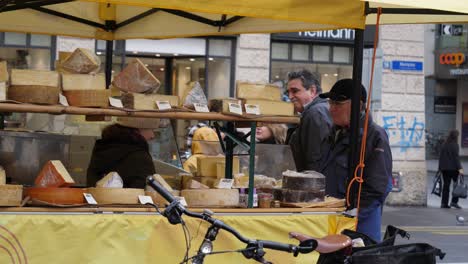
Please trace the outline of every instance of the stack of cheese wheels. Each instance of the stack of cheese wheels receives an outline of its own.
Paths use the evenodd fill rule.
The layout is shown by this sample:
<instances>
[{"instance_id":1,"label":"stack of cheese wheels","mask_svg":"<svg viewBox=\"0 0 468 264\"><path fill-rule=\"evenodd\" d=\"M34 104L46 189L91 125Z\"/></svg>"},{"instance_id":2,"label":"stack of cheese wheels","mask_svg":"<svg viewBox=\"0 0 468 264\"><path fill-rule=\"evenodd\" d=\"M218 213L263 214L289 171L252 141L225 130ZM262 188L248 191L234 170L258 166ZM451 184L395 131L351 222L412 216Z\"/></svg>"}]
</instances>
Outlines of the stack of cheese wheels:
<instances>
[{"instance_id":1,"label":"stack of cheese wheels","mask_svg":"<svg viewBox=\"0 0 468 264\"><path fill-rule=\"evenodd\" d=\"M324 201L325 189L325 178L323 174L313 171L309 171L302 173L290 171L283 172L282 191L282 201L285 202L297 203L308 202L319 202Z\"/></svg>"}]
</instances>

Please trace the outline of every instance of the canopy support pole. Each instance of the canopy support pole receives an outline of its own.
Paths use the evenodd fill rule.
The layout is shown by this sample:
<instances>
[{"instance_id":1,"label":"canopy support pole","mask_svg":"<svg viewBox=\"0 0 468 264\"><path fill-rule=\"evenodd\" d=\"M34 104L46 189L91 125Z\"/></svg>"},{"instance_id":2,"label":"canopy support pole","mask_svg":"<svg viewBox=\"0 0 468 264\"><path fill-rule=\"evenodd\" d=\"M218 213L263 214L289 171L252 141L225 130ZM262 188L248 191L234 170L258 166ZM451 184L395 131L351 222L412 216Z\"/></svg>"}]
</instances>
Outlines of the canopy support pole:
<instances>
[{"instance_id":1,"label":"canopy support pole","mask_svg":"<svg viewBox=\"0 0 468 264\"><path fill-rule=\"evenodd\" d=\"M350 128L350 150L348 162L349 172L348 170L347 184L344 186L348 186L349 182L353 179L354 175L354 171L358 161L359 151L359 140L354 140L359 138L359 129L360 110L361 106L360 101L360 88L362 81L363 53L364 34L364 30L360 29L355 29L354 51L353 60L353 85L354 89L352 94ZM353 201L355 194L354 188L352 188L350 193L350 197ZM354 204L351 206L355 206Z\"/></svg>"},{"instance_id":2,"label":"canopy support pole","mask_svg":"<svg viewBox=\"0 0 468 264\"><path fill-rule=\"evenodd\" d=\"M106 45L105 68L106 86L106 87L108 90L111 83L112 71L113 47L113 41L111 40L106 40Z\"/></svg>"}]
</instances>

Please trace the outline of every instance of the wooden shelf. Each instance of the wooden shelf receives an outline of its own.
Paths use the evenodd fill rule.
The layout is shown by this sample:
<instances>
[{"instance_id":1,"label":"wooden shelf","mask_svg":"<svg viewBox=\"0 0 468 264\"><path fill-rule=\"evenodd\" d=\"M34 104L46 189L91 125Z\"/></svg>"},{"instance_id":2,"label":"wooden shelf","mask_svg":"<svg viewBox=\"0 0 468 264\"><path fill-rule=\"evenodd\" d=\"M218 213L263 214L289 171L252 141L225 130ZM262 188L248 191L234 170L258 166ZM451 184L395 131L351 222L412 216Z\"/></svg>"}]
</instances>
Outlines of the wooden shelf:
<instances>
[{"instance_id":1,"label":"wooden shelf","mask_svg":"<svg viewBox=\"0 0 468 264\"><path fill-rule=\"evenodd\" d=\"M183 119L181 120L204 120L221 121L244 122L257 122L280 123L290 123L295 124L299 123L299 117L277 116L260 116L256 117L250 116L246 117L242 116L229 115L211 112L209 113L175 111L154 112L156 111L127 111L123 109L111 108L89 108L69 106L53 105L43 106L45 105L5 103L0 103L0 112L18 112L37 113L60 114L83 115L121 116L128 116L152 118Z\"/></svg>"}]
</instances>

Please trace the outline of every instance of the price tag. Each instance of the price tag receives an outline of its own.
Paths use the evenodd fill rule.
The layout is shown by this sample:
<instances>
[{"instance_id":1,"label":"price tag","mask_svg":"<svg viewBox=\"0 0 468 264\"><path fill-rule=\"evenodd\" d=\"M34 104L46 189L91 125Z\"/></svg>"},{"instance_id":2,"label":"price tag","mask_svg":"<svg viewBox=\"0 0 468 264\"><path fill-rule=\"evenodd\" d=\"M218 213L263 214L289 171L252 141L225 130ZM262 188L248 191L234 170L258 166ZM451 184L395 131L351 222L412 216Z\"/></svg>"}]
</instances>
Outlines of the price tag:
<instances>
[{"instance_id":1,"label":"price tag","mask_svg":"<svg viewBox=\"0 0 468 264\"><path fill-rule=\"evenodd\" d=\"M109 97L109 101L110 105L118 108L123 108L123 105L121 100L120 99L112 98L114 97Z\"/></svg>"},{"instance_id":2,"label":"price tag","mask_svg":"<svg viewBox=\"0 0 468 264\"><path fill-rule=\"evenodd\" d=\"M245 104L246 113L249 114L260 115L260 109L259 105L249 104Z\"/></svg>"},{"instance_id":3,"label":"price tag","mask_svg":"<svg viewBox=\"0 0 468 264\"><path fill-rule=\"evenodd\" d=\"M149 203L154 204L154 203L151 197L150 196L142 195L138 195L139 202L142 204L146 204Z\"/></svg>"},{"instance_id":4,"label":"price tag","mask_svg":"<svg viewBox=\"0 0 468 264\"><path fill-rule=\"evenodd\" d=\"M167 101L156 101L156 104L159 110L168 110L172 109L172 108L169 102Z\"/></svg>"},{"instance_id":5,"label":"price tag","mask_svg":"<svg viewBox=\"0 0 468 264\"><path fill-rule=\"evenodd\" d=\"M207 104L198 103L194 103L195 111L198 112L209 112L209 110Z\"/></svg>"},{"instance_id":6,"label":"price tag","mask_svg":"<svg viewBox=\"0 0 468 264\"><path fill-rule=\"evenodd\" d=\"M83 193L84 197L88 204L97 204L97 203L93 196L89 193Z\"/></svg>"},{"instance_id":7,"label":"price tag","mask_svg":"<svg viewBox=\"0 0 468 264\"><path fill-rule=\"evenodd\" d=\"M229 112L240 115L242 115L242 108L241 104L237 103L229 103Z\"/></svg>"},{"instance_id":8,"label":"price tag","mask_svg":"<svg viewBox=\"0 0 468 264\"><path fill-rule=\"evenodd\" d=\"M184 197L180 196L175 196L176 199L180 201L180 202L183 206L187 206L187 203Z\"/></svg>"},{"instance_id":9,"label":"price tag","mask_svg":"<svg viewBox=\"0 0 468 264\"><path fill-rule=\"evenodd\" d=\"M217 188L222 189L231 189L233 185L234 181L233 179L221 179L218 184L217 187Z\"/></svg>"},{"instance_id":10,"label":"price tag","mask_svg":"<svg viewBox=\"0 0 468 264\"><path fill-rule=\"evenodd\" d=\"M64 106L69 106L69 104L66 97L62 94L60 92L59 97L59 103Z\"/></svg>"}]
</instances>

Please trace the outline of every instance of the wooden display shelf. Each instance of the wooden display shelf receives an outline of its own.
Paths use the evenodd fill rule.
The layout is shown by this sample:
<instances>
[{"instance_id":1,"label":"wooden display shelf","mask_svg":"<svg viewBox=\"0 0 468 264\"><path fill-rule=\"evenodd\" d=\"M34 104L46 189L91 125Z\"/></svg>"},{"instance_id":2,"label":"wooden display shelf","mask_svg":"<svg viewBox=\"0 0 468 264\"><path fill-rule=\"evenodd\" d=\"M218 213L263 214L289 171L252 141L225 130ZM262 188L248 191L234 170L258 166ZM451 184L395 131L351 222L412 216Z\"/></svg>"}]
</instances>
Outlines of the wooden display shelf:
<instances>
[{"instance_id":1,"label":"wooden display shelf","mask_svg":"<svg viewBox=\"0 0 468 264\"><path fill-rule=\"evenodd\" d=\"M61 114L82 115L113 116L128 116L152 118L183 119L181 120L205 120L220 121L243 122L256 122L279 123L291 123L295 124L299 123L299 117L279 116L260 116L256 117L248 116L249 117L222 114L213 112L207 113L194 112L172 111L164 111L160 112L148 111L127 111L123 109L111 108L90 108L69 106L53 105L18 104L13 103L0 103L0 112L12 112L35 113Z\"/></svg>"}]
</instances>

